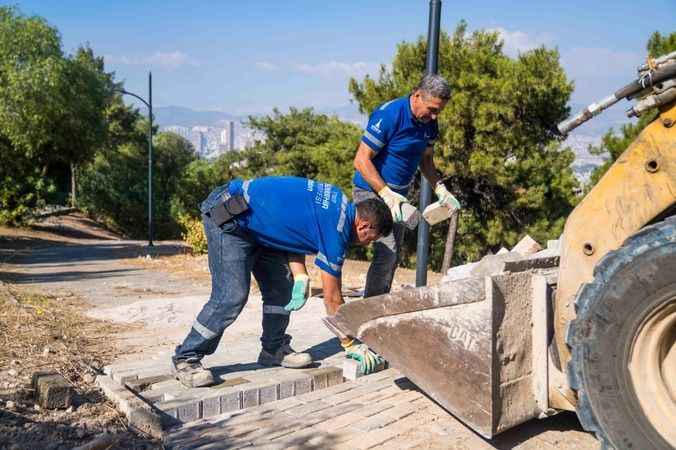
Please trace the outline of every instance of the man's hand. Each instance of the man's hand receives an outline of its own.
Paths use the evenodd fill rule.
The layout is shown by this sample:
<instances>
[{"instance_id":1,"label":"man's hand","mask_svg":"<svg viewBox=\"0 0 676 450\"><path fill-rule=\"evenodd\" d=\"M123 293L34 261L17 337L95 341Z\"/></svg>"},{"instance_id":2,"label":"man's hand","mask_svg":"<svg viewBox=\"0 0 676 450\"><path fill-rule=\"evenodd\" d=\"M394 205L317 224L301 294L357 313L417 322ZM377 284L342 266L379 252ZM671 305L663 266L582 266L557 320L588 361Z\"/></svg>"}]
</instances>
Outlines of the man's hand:
<instances>
[{"instance_id":1,"label":"man's hand","mask_svg":"<svg viewBox=\"0 0 676 450\"><path fill-rule=\"evenodd\" d=\"M438 197L439 203L453 208L457 210L462 208L459 201L449 192L443 183L440 180L435 187L435 193Z\"/></svg>"},{"instance_id":2,"label":"man's hand","mask_svg":"<svg viewBox=\"0 0 676 450\"><path fill-rule=\"evenodd\" d=\"M378 194L383 200L391 211L394 223L403 221L403 215L401 205L404 203L408 203L408 200L403 196L393 191L387 186L378 191Z\"/></svg>"},{"instance_id":3,"label":"man's hand","mask_svg":"<svg viewBox=\"0 0 676 450\"><path fill-rule=\"evenodd\" d=\"M382 357L381 357L371 350L364 344L354 340L350 340L346 342L341 342L341 345L344 349L346 353L346 357L353 359L359 362L360 369L362 374L366 375L374 371L383 361Z\"/></svg>"},{"instance_id":4,"label":"man's hand","mask_svg":"<svg viewBox=\"0 0 676 450\"><path fill-rule=\"evenodd\" d=\"M302 274L294 276L294 282L291 299L284 309L288 311L296 311L301 309L305 304L308 298L310 284L308 275Z\"/></svg>"}]
</instances>

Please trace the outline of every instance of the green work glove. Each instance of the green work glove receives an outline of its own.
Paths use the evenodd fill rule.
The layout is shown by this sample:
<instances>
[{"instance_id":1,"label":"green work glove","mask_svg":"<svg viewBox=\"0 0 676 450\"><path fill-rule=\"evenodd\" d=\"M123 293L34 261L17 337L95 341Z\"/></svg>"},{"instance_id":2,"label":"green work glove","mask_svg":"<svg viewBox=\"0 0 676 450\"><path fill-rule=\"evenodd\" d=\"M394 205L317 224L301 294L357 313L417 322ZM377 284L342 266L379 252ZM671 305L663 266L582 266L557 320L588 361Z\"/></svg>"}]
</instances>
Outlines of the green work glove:
<instances>
[{"instance_id":1,"label":"green work glove","mask_svg":"<svg viewBox=\"0 0 676 450\"><path fill-rule=\"evenodd\" d=\"M292 295L291 299L287 305L285 306L285 310L290 311L296 311L301 309L305 304L309 295L310 282L308 275L304 274L301 274L294 277L294 283L292 291Z\"/></svg>"},{"instance_id":2,"label":"green work glove","mask_svg":"<svg viewBox=\"0 0 676 450\"><path fill-rule=\"evenodd\" d=\"M366 375L374 371L379 365L383 363L384 359L371 350L364 344L354 340L345 343L341 342L341 346L344 348L347 358L353 359L359 362L360 370L362 374Z\"/></svg>"},{"instance_id":3,"label":"green work glove","mask_svg":"<svg viewBox=\"0 0 676 450\"><path fill-rule=\"evenodd\" d=\"M453 208L457 210L462 208L459 201L449 192L443 183L440 180L435 187L435 193L438 197L439 203Z\"/></svg>"}]
</instances>

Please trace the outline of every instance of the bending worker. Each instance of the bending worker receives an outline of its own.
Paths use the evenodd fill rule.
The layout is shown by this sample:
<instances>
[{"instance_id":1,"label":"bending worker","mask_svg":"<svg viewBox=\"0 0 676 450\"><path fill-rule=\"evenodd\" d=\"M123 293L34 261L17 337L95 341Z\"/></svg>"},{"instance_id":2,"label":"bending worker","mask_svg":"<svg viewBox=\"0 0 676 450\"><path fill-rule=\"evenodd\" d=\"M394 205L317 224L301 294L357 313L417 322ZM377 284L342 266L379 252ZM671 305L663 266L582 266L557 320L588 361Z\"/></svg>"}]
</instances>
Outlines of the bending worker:
<instances>
[{"instance_id":1,"label":"bending worker","mask_svg":"<svg viewBox=\"0 0 676 450\"><path fill-rule=\"evenodd\" d=\"M439 75L426 75L409 95L389 101L379 106L370 116L358 147L354 162L355 169L353 198L356 204L379 197L390 209L394 220L393 233L382 238L374 244L374 257L367 274L364 298L389 293L398 262L405 231L403 205L410 202L406 197L413 182L416 171L419 166L422 173L434 189L440 202L458 209L460 204L444 185L436 169L433 158L433 145L438 136L437 118L450 98L450 88L447 81Z\"/></svg>"},{"instance_id":2,"label":"bending worker","mask_svg":"<svg viewBox=\"0 0 676 450\"><path fill-rule=\"evenodd\" d=\"M175 377L188 387L208 386L214 382L213 376L200 362L205 355L214 353L225 330L239 315L247 301L252 272L258 283L263 299L262 348L258 360L261 365L297 368L305 367L313 363L308 353L296 353L290 346L291 337L286 334L290 311L284 308L292 297L293 280L289 269L288 254L317 254L315 264L320 268L327 314L332 316L343 302L341 290L341 270L346 250L351 243L365 245L391 232L392 222L390 211L383 203L375 200L365 201L356 206L335 186L302 178L288 177L266 177L247 181L237 179L215 189L201 205L202 218L208 245L208 259L212 280L212 291L209 299L200 312L186 338L176 349L172 360ZM359 359L373 354L362 344L356 344L346 350L349 357Z\"/></svg>"}]
</instances>

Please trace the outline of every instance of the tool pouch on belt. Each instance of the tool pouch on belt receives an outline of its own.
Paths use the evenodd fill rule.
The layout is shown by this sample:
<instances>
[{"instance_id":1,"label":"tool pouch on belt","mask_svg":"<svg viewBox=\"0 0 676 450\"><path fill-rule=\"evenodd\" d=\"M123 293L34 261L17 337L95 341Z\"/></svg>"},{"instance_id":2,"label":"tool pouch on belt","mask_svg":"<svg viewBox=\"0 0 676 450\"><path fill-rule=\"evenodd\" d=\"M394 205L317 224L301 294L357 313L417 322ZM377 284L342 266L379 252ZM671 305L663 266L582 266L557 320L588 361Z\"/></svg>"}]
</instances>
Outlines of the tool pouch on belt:
<instances>
[{"instance_id":1,"label":"tool pouch on belt","mask_svg":"<svg viewBox=\"0 0 676 450\"><path fill-rule=\"evenodd\" d=\"M210 209L208 214L217 226L219 227L233 219L235 217L241 214L249 209L248 204L242 195L233 195L223 201L218 203Z\"/></svg>"}]
</instances>

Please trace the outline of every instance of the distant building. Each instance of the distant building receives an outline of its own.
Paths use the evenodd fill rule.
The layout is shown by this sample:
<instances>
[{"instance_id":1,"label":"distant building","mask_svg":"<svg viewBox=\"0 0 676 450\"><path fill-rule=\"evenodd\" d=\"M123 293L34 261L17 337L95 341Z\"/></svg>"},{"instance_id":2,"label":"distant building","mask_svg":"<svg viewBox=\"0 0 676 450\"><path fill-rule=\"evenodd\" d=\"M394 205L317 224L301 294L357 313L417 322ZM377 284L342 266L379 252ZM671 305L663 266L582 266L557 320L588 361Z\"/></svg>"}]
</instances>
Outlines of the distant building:
<instances>
[{"instance_id":1,"label":"distant building","mask_svg":"<svg viewBox=\"0 0 676 450\"><path fill-rule=\"evenodd\" d=\"M228 150L232 152L235 148L235 125L234 121L229 121L228 136Z\"/></svg>"},{"instance_id":2,"label":"distant building","mask_svg":"<svg viewBox=\"0 0 676 450\"><path fill-rule=\"evenodd\" d=\"M256 140L263 140L265 137L244 126L239 121L224 121L216 123L218 126L205 126L201 125L189 127L175 125L163 127L160 130L173 132L183 137L191 142L197 155L204 158L211 159L216 158L226 152L240 150L247 148L253 145Z\"/></svg>"}]
</instances>

